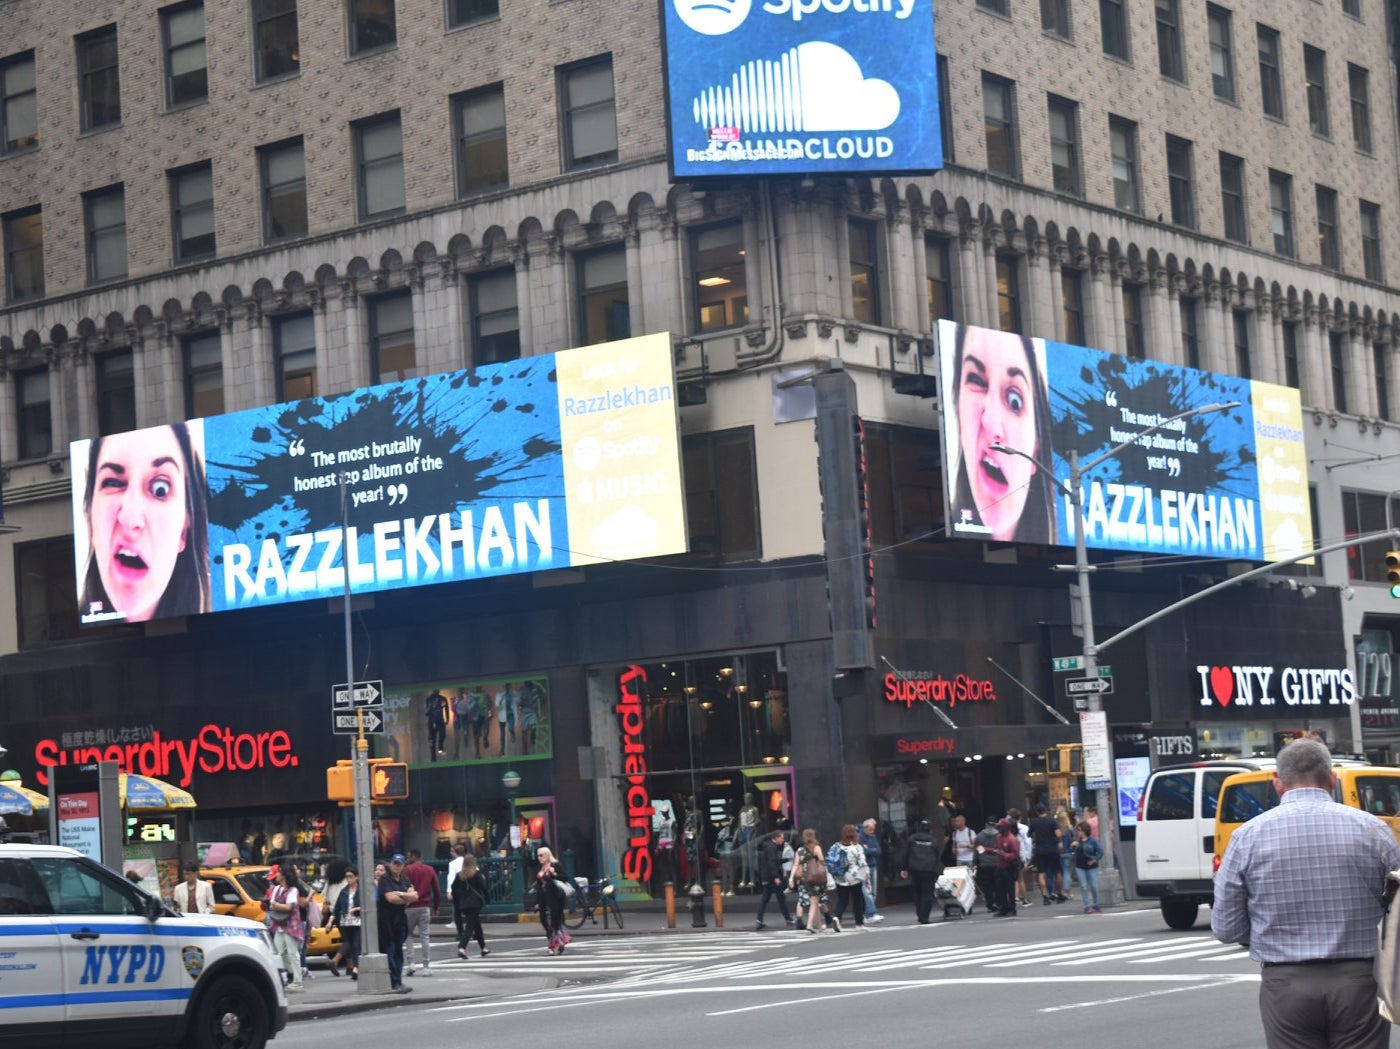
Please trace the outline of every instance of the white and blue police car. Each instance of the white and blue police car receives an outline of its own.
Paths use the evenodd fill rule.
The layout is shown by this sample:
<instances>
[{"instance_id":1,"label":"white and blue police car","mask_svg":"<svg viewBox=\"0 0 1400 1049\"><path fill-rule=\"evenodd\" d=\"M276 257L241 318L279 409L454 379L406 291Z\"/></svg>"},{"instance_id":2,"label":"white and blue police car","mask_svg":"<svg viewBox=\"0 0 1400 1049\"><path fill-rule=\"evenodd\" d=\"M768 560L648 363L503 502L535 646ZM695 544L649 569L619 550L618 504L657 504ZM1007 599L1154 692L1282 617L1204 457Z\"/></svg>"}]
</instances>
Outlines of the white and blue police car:
<instances>
[{"instance_id":1,"label":"white and blue police car","mask_svg":"<svg viewBox=\"0 0 1400 1049\"><path fill-rule=\"evenodd\" d=\"M230 916L176 914L129 881L71 849L56 846L0 845L0 1046L99 1046L103 1049L261 1049L287 1023L287 1007L279 966L262 925Z\"/></svg>"}]
</instances>

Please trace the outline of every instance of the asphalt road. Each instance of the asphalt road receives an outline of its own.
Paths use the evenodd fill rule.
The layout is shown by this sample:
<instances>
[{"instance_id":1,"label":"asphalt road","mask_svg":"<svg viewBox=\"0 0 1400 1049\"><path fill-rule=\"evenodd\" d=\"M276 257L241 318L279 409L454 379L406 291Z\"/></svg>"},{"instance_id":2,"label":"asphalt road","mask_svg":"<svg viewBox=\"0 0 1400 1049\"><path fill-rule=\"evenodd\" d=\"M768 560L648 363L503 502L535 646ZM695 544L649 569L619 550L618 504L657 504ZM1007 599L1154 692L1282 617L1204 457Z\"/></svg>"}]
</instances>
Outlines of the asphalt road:
<instances>
[{"instance_id":1,"label":"asphalt road","mask_svg":"<svg viewBox=\"0 0 1400 1049\"><path fill-rule=\"evenodd\" d=\"M1127 909L1089 917L1070 905L1025 908L1014 922L976 914L961 921L914 925L907 912L869 930L813 935L781 928L576 938L564 956L547 957L539 937L496 940L490 959L456 960L450 944L439 944L433 985L465 968L473 974L470 999L413 1003L352 1016L299 1020L276 1040L277 1049L349 1043L459 1049L463 1042L499 1038L514 1049L615 1049L634 1046L691 1049L768 1044L792 1037L795 1026L818 1031L847 1027L852 1044L908 1040L907 1044L1036 1044L1047 1035L1062 1044L1254 1049L1262 1043L1257 1007L1258 969L1240 949L1218 944L1204 926L1183 934L1166 929L1155 910Z\"/></svg>"}]
</instances>

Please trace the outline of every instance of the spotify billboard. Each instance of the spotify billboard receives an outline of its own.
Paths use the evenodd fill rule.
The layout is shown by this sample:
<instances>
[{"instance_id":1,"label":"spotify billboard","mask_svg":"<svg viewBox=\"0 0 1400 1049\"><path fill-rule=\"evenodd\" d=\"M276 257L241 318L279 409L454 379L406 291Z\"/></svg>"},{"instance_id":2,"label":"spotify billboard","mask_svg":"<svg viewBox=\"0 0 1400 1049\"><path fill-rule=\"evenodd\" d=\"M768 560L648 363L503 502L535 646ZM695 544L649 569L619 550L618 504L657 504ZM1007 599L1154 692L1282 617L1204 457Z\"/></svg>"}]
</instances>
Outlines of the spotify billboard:
<instances>
[{"instance_id":1,"label":"spotify billboard","mask_svg":"<svg viewBox=\"0 0 1400 1049\"><path fill-rule=\"evenodd\" d=\"M943 167L932 0L660 0L672 177L679 179L773 174L926 172Z\"/></svg>"}]
</instances>

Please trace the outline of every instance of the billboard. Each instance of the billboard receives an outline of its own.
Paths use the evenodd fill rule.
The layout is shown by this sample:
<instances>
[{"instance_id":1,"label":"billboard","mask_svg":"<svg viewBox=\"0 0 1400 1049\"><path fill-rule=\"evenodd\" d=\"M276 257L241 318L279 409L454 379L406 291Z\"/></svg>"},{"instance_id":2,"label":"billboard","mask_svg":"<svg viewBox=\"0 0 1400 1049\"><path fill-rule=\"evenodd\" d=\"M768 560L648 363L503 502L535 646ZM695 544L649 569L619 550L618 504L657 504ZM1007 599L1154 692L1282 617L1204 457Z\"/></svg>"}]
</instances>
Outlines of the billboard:
<instances>
[{"instance_id":1,"label":"billboard","mask_svg":"<svg viewBox=\"0 0 1400 1049\"><path fill-rule=\"evenodd\" d=\"M367 592L683 552L686 544L671 341L665 333L475 368L72 443L73 515L80 619L84 624L151 619L255 607L340 595L348 571L352 592Z\"/></svg>"},{"instance_id":2,"label":"billboard","mask_svg":"<svg viewBox=\"0 0 1400 1049\"><path fill-rule=\"evenodd\" d=\"M669 153L674 178L734 177L744 175L931 171L943 164L932 0L660 0L667 99Z\"/></svg>"},{"instance_id":3,"label":"billboard","mask_svg":"<svg viewBox=\"0 0 1400 1049\"><path fill-rule=\"evenodd\" d=\"M949 536L1073 546L1078 521L1068 494L1071 450L1083 465L1125 442L1129 445L1084 476L1085 539L1088 547L1169 555L1273 561L1311 550L1313 542L1299 392L1295 389L1075 346L941 320L938 326L944 467ZM1239 407L1166 422L1194 408L1239 401ZM991 450L997 444L1025 455Z\"/></svg>"}]
</instances>

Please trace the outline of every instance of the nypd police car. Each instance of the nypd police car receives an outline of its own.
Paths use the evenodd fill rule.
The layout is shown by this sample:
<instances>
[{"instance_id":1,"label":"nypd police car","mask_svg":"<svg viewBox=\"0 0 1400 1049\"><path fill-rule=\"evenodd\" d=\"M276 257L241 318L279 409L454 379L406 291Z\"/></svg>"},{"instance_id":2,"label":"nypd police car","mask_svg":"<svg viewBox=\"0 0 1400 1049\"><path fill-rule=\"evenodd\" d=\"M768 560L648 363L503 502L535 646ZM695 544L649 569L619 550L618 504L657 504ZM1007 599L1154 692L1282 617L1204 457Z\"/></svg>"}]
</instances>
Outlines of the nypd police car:
<instances>
[{"instance_id":1,"label":"nypd police car","mask_svg":"<svg viewBox=\"0 0 1400 1049\"><path fill-rule=\"evenodd\" d=\"M183 1047L190 1049L261 1049L287 1022L286 1000L278 965L262 926L244 919L213 915L178 916L129 881L70 849L55 846L0 845L0 1046L100 1046L104 1049Z\"/></svg>"}]
</instances>

